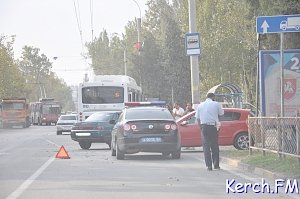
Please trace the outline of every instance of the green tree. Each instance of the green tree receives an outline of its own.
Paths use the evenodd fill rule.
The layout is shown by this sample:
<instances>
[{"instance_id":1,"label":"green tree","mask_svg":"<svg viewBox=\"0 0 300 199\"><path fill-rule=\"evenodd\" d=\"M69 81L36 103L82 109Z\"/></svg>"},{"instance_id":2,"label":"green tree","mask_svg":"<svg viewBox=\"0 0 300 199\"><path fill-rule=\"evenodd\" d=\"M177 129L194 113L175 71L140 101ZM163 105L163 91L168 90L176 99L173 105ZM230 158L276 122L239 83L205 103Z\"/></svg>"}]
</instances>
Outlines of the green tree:
<instances>
[{"instance_id":1,"label":"green tree","mask_svg":"<svg viewBox=\"0 0 300 199\"><path fill-rule=\"evenodd\" d=\"M13 50L12 45L14 41L14 37L11 37L11 41L7 41L8 37L2 36L0 38L0 86L0 99L2 98L19 97L28 97L27 89L25 80L22 76L22 74L18 68L18 67L13 57Z\"/></svg>"},{"instance_id":2,"label":"green tree","mask_svg":"<svg viewBox=\"0 0 300 199\"><path fill-rule=\"evenodd\" d=\"M26 79L27 84L30 85L31 90L29 96L30 101L37 101L41 98L47 97L48 98L53 98L61 103L64 110L74 110L74 105L72 101L72 90L67 86L63 80L58 78L55 73L51 72L52 64L45 54L40 54L40 49L29 46L24 46L21 58L19 61L19 66L22 72Z\"/></svg>"}]
</instances>

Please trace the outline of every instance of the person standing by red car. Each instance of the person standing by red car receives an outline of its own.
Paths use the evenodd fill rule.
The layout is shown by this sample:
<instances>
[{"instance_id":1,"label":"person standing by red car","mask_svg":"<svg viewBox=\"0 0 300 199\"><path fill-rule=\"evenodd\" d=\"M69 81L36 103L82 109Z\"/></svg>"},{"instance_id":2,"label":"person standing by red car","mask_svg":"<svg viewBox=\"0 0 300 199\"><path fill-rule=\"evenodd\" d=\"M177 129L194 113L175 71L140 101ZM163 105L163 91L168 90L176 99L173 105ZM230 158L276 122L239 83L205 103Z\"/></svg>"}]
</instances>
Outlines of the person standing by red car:
<instances>
[{"instance_id":1,"label":"person standing by red car","mask_svg":"<svg viewBox=\"0 0 300 199\"><path fill-rule=\"evenodd\" d=\"M220 103L214 101L215 97L214 93L208 93L207 95L207 99L198 106L196 112L196 117L197 121L200 126L203 138L203 147L205 159L206 167L207 165L207 170L211 171L212 169L212 164L214 165L214 169L220 169L219 162L219 153L218 134L217 125L219 122L219 116L224 114L224 111Z\"/></svg>"},{"instance_id":2,"label":"person standing by red car","mask_svg":"<svg viewBox=\"0 0 300 199\"><path fill-rule=\"evenodd\" d=\"M179 106L179 103L175 102L174 105L173 111L173 115L176 120L183 116L184 113L184 109Z\"/></svg>"},{"instance_id":3,"label":"person standing by red car","mask_svg":"<svg viewBox=\"0 0 300 199\"><path fill-rule=\"evenodd\" d=\"M192 103L187 103L186 108L183 114L184 115L185 115L189 113L194 111L193 106L192 108Z\"/></svg>"}]
</instances>

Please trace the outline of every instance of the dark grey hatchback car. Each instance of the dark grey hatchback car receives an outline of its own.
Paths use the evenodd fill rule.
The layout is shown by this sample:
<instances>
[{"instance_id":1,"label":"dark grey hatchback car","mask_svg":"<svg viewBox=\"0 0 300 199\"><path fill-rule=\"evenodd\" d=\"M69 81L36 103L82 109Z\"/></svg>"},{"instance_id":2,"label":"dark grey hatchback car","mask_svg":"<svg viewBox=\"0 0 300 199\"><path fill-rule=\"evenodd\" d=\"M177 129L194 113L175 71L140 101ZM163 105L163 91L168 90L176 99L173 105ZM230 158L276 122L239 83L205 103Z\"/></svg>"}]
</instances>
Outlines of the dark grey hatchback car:
<instances>
[{"instance_id":1,"label":"dark grey hatchback car","mask_svg":"<svg viewBox=\"0 0 300 199\"><path fill-rule=\"evenodd\" d=\"M177 125L172 115L168 109L160 107L135 107L125 108L122 112L120 116L118 121L114 127L112 133L111 152L112 156L116 156L118 160L124 159L125 154L132 154L140 152L156 152L161 153L165 156L171 155L172 159L180 159L181 153L180 135L178 131Z\"/></svg>"}]
</instances>

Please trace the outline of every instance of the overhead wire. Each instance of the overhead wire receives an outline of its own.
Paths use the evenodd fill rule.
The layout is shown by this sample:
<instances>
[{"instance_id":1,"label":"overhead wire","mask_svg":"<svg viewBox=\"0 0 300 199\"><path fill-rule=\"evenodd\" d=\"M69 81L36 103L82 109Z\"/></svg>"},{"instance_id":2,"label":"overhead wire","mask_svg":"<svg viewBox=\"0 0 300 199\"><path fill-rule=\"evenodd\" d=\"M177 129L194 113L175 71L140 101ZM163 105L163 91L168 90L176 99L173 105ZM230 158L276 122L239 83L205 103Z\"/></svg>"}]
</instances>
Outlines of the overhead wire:
<instances>
[{"instance_id":1,"label":"overhead wire","mask_svg":"<svg viewBox=\"0 0 300 199\"><path fill-rule=\"evenodd\" d=\"M76 19L77 20L77 24L80 36L81 42L82 53L81 53L84 58L84 60L87 66L89 66L89 63L87 61L87 57L85 51L83 37L81 24L80 11L79 1L77 0L77 6L76 8L76 4L75 0L73 0L74 7ZM90 6L90 11L92 7L92 6L91 4ZM90 0L90 5L91 3L91 1L92 0ZM88 71L91 69L87 69Z\"/></svg>"},{"instance_id":2,"label":"overhead wire","mask_svg":"<svg viewBox=\"0 0 300 199\"><path fill-rule=\"evenodd\" d=\"M79 4L78 0L77 1L77 7L76 9L76 4L75 0L73 0L75 13L76 19L77 20L77 24L80 36L81 41L82 53L84 53L83 39L82 32L81 22L80 17L80 13Z\"/></svg>"},{"instance_id":3,"label":"overhead wire","mask_svg":"<svg viewBox=\"0 0 300 199\"><path fill-rule=\"evenodd\" d=\"M94 32L93 27L93 0L90 0L90 7L91 21L91 41L92 43L94 39L93 32Z\"/></svg>"}]
</instances>

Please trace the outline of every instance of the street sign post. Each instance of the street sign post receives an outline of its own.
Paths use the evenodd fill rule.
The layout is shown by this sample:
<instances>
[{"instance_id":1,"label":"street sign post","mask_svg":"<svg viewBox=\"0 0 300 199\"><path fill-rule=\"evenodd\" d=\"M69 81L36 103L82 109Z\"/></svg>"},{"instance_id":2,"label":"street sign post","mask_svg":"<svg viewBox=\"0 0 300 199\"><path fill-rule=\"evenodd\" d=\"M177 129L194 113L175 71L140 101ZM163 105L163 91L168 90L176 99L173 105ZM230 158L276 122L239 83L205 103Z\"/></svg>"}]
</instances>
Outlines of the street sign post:
<instances>
[{"instance_id":1,"label":"street sign post","mask_svg":"<svg viewBox=\"0 0 300 199\"><path fill-rule=\"evenodd\" d=\"M280 79L281 91L281 116L284 117L284 55L283 51L284 33L291 32L300 32L300 14L294 14L296 15L292 15L270 16L261 16L257 17L256 22L256 31L258 34L273 33L280 33L280 63L281 75Z\"/></svg>"},{"instance_id":2,"label":"street sign post","mask_svg":"<svg viewBox=\"0 0 300 199\"><path fill-rule=\"evenodd\" d=\"M185 39L186 53L187 56L195 55L199 55L201 54L200 41L200 34L198 33L186 33Z\"/></svg>"},{"instance_id":3,"label":"street sign post","mask_svg":"<svg viewBox=\"0 0 300 199\"><path fill-rule=\"evenodd\" d=\"M296 14L295 15L291 15L271 16L260 16L256 18L256 32L259 33L263 34L268 33L275 33L294 32L300 32L300 14Z\"/></svg>"}]
</instances>

